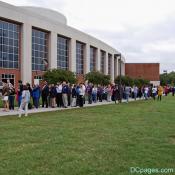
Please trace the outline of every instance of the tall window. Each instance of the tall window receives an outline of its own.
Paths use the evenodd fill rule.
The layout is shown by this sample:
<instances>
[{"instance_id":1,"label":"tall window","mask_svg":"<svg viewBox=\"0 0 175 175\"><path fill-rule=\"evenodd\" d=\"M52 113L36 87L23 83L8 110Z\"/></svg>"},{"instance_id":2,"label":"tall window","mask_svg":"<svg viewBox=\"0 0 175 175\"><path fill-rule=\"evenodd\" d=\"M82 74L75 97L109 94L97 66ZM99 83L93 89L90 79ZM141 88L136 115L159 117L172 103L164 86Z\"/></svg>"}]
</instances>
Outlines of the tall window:
<instances>
[{"instance_id":1,"label":"tall window","mask_svg":"<svg viewBox=\"0 0 175 175\"><path fill-rule=\"evenodd\" d=\"M45 71L48 63L48 33L43 31L41 31L37 29L32 29L32 70L34 70Z\"/></svg>"},{"instance_id":2,"label":"tall window","mask_svg":"<svg viewBox=\"0 0 175 175\"><path fill-rule=\"evenodd\" d=\"M105 57L106 53L104 51L100 51L101 65L100 71L103 73L105 72L104 69L104 68L105 64L104 66L105 61Z\"/></svg>"},{"instance_id":3,"label":"tall window","mask_svg":"<svg viewBox=\"0 0 175 175\"><path fill-rule=\"evenodd\" d=\"M76 73L79 74L83 74L84 70L83 72L84 64L84 44L79 42L76 42Z\"/></svg>"},{"instance_id":4,"label":"tall window","mask_svg":"<svg viewBox=\"0 0 175 175\"><path fill-rule=\"evenodd\" d=\"M112 55L110 54L108 54L108 75L111 75L111 69L112 59Z\"/></svg>"},{"instance_id":5,"label":"tall window","mask_svg":"<svg viewBox=\"0 0 175 175\"><path fill-rule=\"evenodd\" d=\"M57 39L57 68L61 69L68 70L68 65L69 55L68 57L69 53L69 39L66 38L61 36L58 36Z\"/></svg>"},{"instance_id":6,"label":"tall window","mask_svg":"<svg viewBox=\"0 0 175 175\"><path fill-rule=\"evenodd\" d=\"M8 22L1 20L0 21L0 68L10 68L14 69L19 67L19 44L20 26L17 24L13 24L15 23Z\"/></svg>"},{"instance_id":7,"label":"tall window","mask_svg":"<svg viewBox=\"0 0 175 175\"><path fill-rule=\"evenodd\" d=\"M93 47L90 47L90 71L95 71L96 69L96 53L97 49Z\"/></svg>"}]
</instances>

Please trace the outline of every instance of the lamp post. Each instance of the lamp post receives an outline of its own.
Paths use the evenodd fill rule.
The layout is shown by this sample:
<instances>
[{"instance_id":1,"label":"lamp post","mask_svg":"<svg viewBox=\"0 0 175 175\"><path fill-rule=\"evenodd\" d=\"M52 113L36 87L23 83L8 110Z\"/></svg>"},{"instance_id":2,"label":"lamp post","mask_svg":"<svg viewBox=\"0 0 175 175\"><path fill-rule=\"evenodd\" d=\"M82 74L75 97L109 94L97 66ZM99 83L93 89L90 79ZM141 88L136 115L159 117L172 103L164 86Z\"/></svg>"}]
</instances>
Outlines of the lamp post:
<instances>
[{"instance_id":1,"label":"lamp post","mask_svg":"<svg viewBox=\"0 0 175 175\"><path fill-rule=\"evenodd\" d=\"M117 54L114 55L117 57L119 57L119 102L121 102L122 98L122 94L121 87L122 89L121 84L121 74L122 76L121 65L122 61L121 57L121 53Z\"/></svg>"}]
</instances>

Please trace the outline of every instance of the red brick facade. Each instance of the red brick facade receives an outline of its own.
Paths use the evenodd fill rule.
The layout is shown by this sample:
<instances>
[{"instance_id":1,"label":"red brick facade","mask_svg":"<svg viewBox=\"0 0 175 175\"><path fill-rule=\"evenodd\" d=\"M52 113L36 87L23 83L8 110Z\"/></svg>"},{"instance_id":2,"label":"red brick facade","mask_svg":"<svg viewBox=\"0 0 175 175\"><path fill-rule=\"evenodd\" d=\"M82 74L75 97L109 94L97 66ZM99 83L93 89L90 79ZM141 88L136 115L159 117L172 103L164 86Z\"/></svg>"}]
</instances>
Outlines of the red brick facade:
<instances>
[{"instance_id":1,"label":"red brick facade","mask_svg":"<svg viewBox=\"0 0 175 175\"><path fill-rule=\"evenodd\" d=\"M159 74L160 64L158 63L126 63L125 66L125 75L126 75L132 78L141 78L151 81L159 81L160 79Z\"/></svg>"}]
</instances>

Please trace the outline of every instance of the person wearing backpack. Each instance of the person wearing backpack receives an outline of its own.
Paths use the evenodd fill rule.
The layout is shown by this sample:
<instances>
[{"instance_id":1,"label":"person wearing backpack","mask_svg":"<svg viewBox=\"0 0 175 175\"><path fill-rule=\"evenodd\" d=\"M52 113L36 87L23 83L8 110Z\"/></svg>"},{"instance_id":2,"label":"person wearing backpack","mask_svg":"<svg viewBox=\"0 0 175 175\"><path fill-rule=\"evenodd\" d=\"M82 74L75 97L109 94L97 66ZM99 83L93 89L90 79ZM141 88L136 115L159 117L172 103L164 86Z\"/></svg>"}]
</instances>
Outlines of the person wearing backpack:
<instances>
[{"instance_id":1,"label":"person wearing backpack","mask_svg":"<svg viewBox=\"0 0 175 175\"><path fill-rule=\"evenodd\" d=\"M27 118L28 114L28 104L30 101L30 93L27 86L25 85L24 84L22 94L22 98L19 110L19 117L21 117L23 109L25 110L25 115Z\"/></svg>"}]
</instances>

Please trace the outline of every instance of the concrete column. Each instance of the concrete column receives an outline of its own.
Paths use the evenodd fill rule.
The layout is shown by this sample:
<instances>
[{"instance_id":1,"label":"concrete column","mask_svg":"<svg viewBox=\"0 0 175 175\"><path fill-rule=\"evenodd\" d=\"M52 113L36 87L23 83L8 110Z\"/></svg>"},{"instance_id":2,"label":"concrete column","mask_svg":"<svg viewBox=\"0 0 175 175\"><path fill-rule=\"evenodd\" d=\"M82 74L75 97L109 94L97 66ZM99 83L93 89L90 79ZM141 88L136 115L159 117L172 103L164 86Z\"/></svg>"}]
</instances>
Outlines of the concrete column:
<instances>
[{"instance_id":1,"label":"concrete column","mask_svg":"<svg viewBox=\"0 0 175 175\"><path fill-rule=\"evenodd\" d=\"M114 61L114 80L118 75L118 60L115 56Z\"/></svg>"},{"instance_id":2,"label":"concrete column","mask_svg":"<svg viewBox=\"0 0 175 175\"><path fill-rule=\"evenodd\" d=\"M111 59L110 57L111 61L111 81L114 82L114 55L112 55Z\"/></svg>"},{"instance_id":3,"label":"concrete column","mask_svg":"<svg viewBox=\"0 0 175 175\"><path fill-rule=\"evenodd\" d=\"M98 47L96 54L96 70L99 71L100 71L101 65L101 59L100 55L101 57L100 50Z\"/></svg>"},{"instance_id":4,"label":"concrete column","mask_svg":"<svg viewBox=\"0 0 175 175\"><path fill-rule=\"evenodd\" d=\"M104 74L107 75L108 75L108 53L106 52L104 63L105 64L104 67Z\"/></svg>"},{"instance_id":5,"label":"concrete column","mask_svg":"<svg viewBox=\"0 0 175 175\"><path fill-rule=\"evenodd\" d=\"M49 38L49 56L48 60L49 64L49 68L52 69L57 68L57 33L55 32L51 32Z\"/></svg>"},{"instance_id":6,"label":"concrete column","mask_svg":"<svg viewBox=\"0 0 175 175\"><path fill-rule=\"evenodd\" d=\"M90 72L90 46L91 45L87 44L85 46L85 51L84 64L84 74L86 74L86 73Z\"/></svg>"},{"instance_id":7,"label":"concrete column","mask_svg":"<svg viewBox=\"0 0 175 175\"><path fill-rule=\"evenodd\" d=\"M122 60L121 69L122 69L121 74L124 75L125 75L125 65L123 61Z\"/></svg>"},{"instance_id":8,"label":"concrete column","mask_svg":"<svg viewBox=\"0 0 175 175\"><path fill-rule=\"evenodd\" d=\"M21 40L22 44L21 45L21 78L23 82L23 83L27 83L27 82L31 84L32 82L32 26L29 24L26 23L22 25L22 29Z\"/></svg>"},{"instance_id":9,"label":"concrete column","mask_svg":"<svg viewBox=\"0 0 175 175\"><path fill-rule=\"evenodd\" d=\"M72 38L69 43L70 48L69 46L70 49L69 50L69 70L76 73L76 40Z\"/></svg>"}]
</instances>

